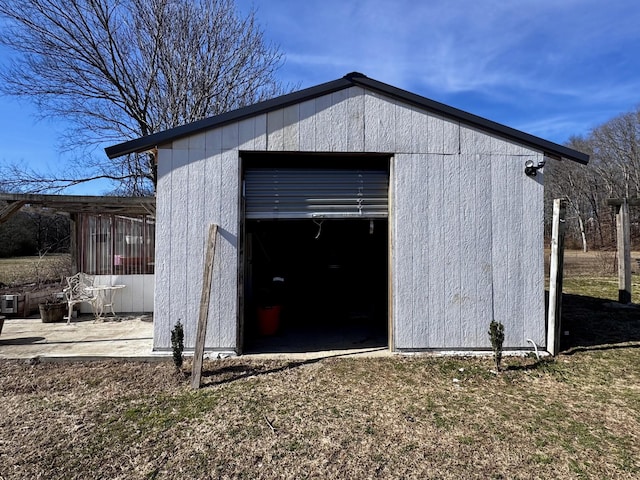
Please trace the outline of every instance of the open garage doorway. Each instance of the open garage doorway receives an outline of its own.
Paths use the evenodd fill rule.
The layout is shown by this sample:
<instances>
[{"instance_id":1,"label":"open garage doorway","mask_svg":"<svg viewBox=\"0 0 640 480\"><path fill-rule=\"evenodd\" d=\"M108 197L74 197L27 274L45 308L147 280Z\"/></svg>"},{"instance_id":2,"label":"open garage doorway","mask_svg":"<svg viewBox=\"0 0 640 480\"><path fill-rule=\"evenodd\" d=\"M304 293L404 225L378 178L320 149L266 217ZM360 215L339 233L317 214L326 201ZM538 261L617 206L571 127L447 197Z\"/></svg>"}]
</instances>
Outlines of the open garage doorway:
<instances>
[{"instance_id":1,"label":"open garage doorway","mask_svg":"<svg viewBox=\"0 0 640 480\"><path fill-rule=\"evenodd\" d=\"M322 221L300 220L247 221L247 257L248 263L245 312L245 353L266 352L297 352L388 347L388 267L387 254L388 236L386 219L356 220L331 219Z\"/></svg>"},{"instance_id":2,"label":"open garage doorway","mask_svg":"<svg viewBox=\"0 0 640 480\"><path fill-rule=\"evenodd\" d=\"M384 349L389 346L388 297L389 286L388 255L389 249L388 206L389 157L380 155L358 156L294 154L289 155L254 154L244 157L244 275L242 339L243 353L299 353L331 350Z\"/></svg>"}]
</instances>

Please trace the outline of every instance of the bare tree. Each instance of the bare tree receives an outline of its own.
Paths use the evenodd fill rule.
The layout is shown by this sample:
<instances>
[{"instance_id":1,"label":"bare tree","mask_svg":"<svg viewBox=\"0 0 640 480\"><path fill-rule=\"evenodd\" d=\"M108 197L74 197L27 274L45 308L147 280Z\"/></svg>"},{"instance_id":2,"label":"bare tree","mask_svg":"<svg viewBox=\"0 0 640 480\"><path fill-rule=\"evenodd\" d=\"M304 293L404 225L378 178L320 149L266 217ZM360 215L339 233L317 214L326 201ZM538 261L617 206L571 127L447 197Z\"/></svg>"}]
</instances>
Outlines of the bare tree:
<instances>
[{"instance_id":1,"label":"bare tree","mask_svg":"<svg viewBox=\"0 0 640 480\"><path fill-rule=\"evenodd\" d=\"M583 251L586 252L588 248L586 232L585 228L586 222L592 212L590 203L588 201L588 192L591 187L589 179L589 173L586 168L573 162L563 161L561 162L550 162L546 168L548 176L551 180L547 186L545 193L549 200L556 198L565 198L567 203L568 211L567 219L569 228L575 227L580 238ZM576 139L572 139L571 143L576 143ZM576 145L571 145L573 149Z\"/></svg>"},{"instance_id":2,"label":"bare tree","mask_svg":"<svg viewBox=\"0 0 640 480\"><path fill-rule=\"evenodd\" d=\"M608 246L615 243L615 222L613 209L606 204L607 198L632 198L640 196L640 106L634 110L620 115L595 128L586 137L573 137L567 145L590 155L591 159L586 167L567 162L553 162L549 164L548 181L546 188L547 199L563 196L567 198L570 215L567 219L570 230L582 243L583 249L587 249L587 243L598 246ZM631 214L632 236L640 237L640 209L632 209Z\"/></svg>"},{"instance_id":3,"label":"bare tree","mask_svg":"<svg viewBox=\"0 0 640 480\"><path fill-rule=\"evenodd\" d=\"M231 110L282 93L284 88L274 77L282 62L282 54L278 48L266 43L252 11L244 18L238 13L233 0L0 0L0 15L4 21L0 42L19 54L0 73L0 92L34 101L42 116L63 118L72 125L63 138L63 147L81 152L76 166L64 174L51 178L14 164L0 173L5 178L4 187L12 190L55 191L93 179L104 178L116 181L121 192L140 194L154 190L156 179L154 160L150 155L130 155L111 161L91 154L98 146L132 139Z\"/></svg>"},{"instance_id":4,"label":"bare tree","mask_svg":"<svg viewBox=\"0 0 640 480\"><path fill-rule=\"evenodd\" d=\"M590 136L591 144L597 161L593 163L606 183L611 196L631 198L640 195L640 107L634 111L623 114L594 129Z\"/></svg>"}]
</instances>

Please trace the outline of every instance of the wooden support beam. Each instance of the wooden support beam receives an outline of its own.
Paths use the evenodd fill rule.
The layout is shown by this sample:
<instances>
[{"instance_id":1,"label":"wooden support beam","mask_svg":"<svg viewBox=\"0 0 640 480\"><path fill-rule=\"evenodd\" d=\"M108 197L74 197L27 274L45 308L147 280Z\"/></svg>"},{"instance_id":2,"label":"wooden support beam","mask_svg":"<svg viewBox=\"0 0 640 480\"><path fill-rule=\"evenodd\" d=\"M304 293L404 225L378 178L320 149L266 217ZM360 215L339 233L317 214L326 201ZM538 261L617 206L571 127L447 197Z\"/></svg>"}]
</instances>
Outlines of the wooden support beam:
<instances>
[{"instance_id":1,"label":"wooden support beam","mask_svg":"<svg viewBox=\"0 0 640 480\"><path fill-rule=\"evenodd\" d=\"M10 205L19 204L19 208L27 204L40 206L62 212L77 213L112 213L125 215L150 214L155 214L155 197L125 197L91 196L55 195L35 194L8 194L0 193L0 201L5 201ZM2 221L4 210L0 210L0 224Z\"/></svg>"},{"instance_id":2,"label":"wooden support beam","mask_svg":"<svg viewBox=\"0 0 640 480\"><path fill-rule=\"evenodd\" d=\"M191 383L191 387L195 389L200 388L203 359L209 308L213 269L215 254L218 225L211 224L209 230L208 238L206 248L206 255L203 276L202 289L199 316L192 368Z\"/></svg>"},{"instance_id":3,"label":"wooden support beam","mask_svg":"<svg viewBox=\"0 0 640 480\"><path fill-rule=\"evenodd\" d=\"M5 222L14 214L22 208L27 202L23 201L10 201L6 206L0 209L0 224Z\"/></svg>"},{"instance_id":4,"label":"wooden support beam","mask_svg":"<svg viewBox=\"0 0 640 480\"><path fill-rule=\"evenodd\" d=\"M547 328L547 350L551 355L555 356L559 353L560 343L563 276L564 250L564 239L565 221L566 201L563 199L555 199L553 205L552 235L551 244L550 272L549 289L548 321Z\"/></svg>"},{"instance_id":5,"label":"wooden support beam","mask_svg":"<svg viewBox=\"0 0 640 480\"><path fill-rule=\"evenodd\" d=\"M617 243L618 265L619 303L627 304L631 303L631 246L629 216L629 204L623 198L623 202L618 206L616 214Z\"/></svg>"}]
</instances>

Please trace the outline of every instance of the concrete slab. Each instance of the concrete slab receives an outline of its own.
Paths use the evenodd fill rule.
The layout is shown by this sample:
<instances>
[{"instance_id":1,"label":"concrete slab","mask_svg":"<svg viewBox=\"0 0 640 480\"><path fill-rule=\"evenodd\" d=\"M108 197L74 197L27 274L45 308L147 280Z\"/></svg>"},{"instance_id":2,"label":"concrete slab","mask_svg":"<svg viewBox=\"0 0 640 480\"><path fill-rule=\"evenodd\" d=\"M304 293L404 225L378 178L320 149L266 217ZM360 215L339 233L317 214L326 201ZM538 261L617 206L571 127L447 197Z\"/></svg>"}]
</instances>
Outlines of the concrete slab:
<instances>
[{"instance_id":1,"label":"concrete slab","mask_svg":"<svg viewBox=\"0 0 640 480\"><path fill-rule=\"evenodd\" d=\"M328 358L363 358L388 357L394 355L388 348L384 347L378 348L349 349L335 350L327 350L303 352L271 352L259 353L255 352L245 353L242 357L251 360L263 360L267 359L272 360L293 360L297 361L316 360Z\"/></svg>"},{"instance_id":2,"label":"concrete slab","mask_svg":"<svg viewBox=\"0 0 640 480\"><path fill-rule=\"evenodd\" d=\"M0 337L0 359L14 359L46 361L85 361L114 359L148 361L171 361L171 351L153 352L153 324L151 315L124 315L96 322L92 315L82 315L68 324L64 323L43 323L38 315L27 318L6 318ZM391 355L386 344L386 338L370 338L364 331L334 332L330 334L326 332L294 329L271 337L258 339L244 355L248 360L255 359L305 360L335 357L374 357ZM205 352L205 358L217 358L220 354ZM194 352L184 351L185 357L190 357Z\"/></svg>"},{"instance_id":3,"label":"concrete slab","mask_svg":"<svg viewBox=\"0 0 640 480\"><path fill-rule=\"evenodd\" d=\"M124 315L97 322L92 315L83 315L69 323L43 323L38 316L27 318L6 318L0 337L0 359L28 359L37 358L42 361L53 360L135 359L165 359L168 355L160 355L152 353L153 337L153 324L151 315Z\"/></svg>"}]
</instances>

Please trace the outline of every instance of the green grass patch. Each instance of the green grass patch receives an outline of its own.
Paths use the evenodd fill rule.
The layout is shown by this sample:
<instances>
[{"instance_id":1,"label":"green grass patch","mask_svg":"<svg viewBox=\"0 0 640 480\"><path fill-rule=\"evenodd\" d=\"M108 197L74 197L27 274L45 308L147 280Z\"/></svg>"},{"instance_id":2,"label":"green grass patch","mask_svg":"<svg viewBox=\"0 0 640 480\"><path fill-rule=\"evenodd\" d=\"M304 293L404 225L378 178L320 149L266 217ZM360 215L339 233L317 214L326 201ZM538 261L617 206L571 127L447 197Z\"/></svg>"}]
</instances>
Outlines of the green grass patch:
<instances>
[{"instance_id":1,"label":"green grass patch","mask_svg":"<svg viewBox=\"0 0 640 480\"><path fill-rule=\"evenodd\" d=\"M617 277L609 276L605 277L599 276L577 276L565 278L563 282L563 293L591 297L616 301L618 300L618 281ZM632 275L632 301L635 303L640 303L640 275Z\"/></svg>"}]
</instances>

